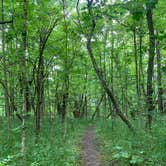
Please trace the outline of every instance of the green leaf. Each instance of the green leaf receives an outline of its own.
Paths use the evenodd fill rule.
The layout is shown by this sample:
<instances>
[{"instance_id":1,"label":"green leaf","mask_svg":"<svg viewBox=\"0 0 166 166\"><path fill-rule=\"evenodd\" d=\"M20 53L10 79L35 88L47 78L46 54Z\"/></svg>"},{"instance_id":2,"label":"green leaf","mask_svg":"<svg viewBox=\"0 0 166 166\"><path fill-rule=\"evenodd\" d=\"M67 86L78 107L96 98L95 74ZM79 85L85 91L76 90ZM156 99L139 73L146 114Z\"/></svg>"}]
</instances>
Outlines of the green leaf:
<instances>
[{"instance_id":1,"label":"green leaf","mask_svg":"<svg viewBox=\"0 0 166 166\"><path fill-rule=\"evenodd\" d=\"M130 161L131 164L134 164L143 162L143 159L141 157L134 155L133 155L131 160Z\"/></svg>"}]
</instances>

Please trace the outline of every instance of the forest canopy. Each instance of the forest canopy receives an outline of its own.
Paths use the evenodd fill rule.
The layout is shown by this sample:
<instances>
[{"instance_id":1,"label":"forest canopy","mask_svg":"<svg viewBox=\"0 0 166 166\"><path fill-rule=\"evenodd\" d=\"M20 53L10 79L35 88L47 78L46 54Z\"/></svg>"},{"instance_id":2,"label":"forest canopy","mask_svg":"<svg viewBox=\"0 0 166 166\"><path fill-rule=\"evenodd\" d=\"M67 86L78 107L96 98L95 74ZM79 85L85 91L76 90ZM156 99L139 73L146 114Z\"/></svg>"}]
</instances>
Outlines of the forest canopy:
<instances>
[{"instance_id":1,"label":"forest canopy","mask_svg":"<svg viewBox=\"0 0 166 166\"><path fill-rule=\"evenodd\" d=\"M87 126L81 120L96 122L107 119L112 126L111 128L116 128L116 122L121 120L120 125L129 128L130 133L136 133L141 129L145 130L148 135L153 131L153 122L157 125L156 120L160 121L166 114L166 11L165 0L51 0L47 1L31 0L1 0L0 11L0 92L0 121L2 121L2 133L6 131L8 136L13 135L11 131L18 130L20 135L19 145L21 150L21 165L28 165L27 151L29 132L34 136L34 145L39 144L43 132L47 135L45 128L52 125L47 123L53 120L59 130L64 137L68 134L66 126L70 126L69 132L82 132L79 127L72 131L72 125ZM3 160L8 152L6 154L0 153L0 159ZM54 128L49 129L54 133ZM102 127L102 123L98 126Z\"/></svg>"}]
</instances>

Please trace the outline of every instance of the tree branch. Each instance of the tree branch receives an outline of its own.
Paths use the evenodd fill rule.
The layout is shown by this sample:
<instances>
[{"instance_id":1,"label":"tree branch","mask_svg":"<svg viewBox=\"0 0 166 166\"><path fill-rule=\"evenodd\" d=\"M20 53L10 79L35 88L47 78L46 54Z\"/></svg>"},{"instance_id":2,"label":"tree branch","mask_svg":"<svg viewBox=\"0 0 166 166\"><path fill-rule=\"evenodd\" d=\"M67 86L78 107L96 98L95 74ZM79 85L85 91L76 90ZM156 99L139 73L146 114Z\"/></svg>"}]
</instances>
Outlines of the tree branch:
<instances>
[{"instance_id":1,"label":"tree branch","mask_svg":"<svg viewBox=\"0 0 166 166\"><path fill-rule=\"evenodd\" d=\"M0 21L0 24L4 24L13 23L13 20L9 20L11 21Z\"/></svg>"}]
</instances>

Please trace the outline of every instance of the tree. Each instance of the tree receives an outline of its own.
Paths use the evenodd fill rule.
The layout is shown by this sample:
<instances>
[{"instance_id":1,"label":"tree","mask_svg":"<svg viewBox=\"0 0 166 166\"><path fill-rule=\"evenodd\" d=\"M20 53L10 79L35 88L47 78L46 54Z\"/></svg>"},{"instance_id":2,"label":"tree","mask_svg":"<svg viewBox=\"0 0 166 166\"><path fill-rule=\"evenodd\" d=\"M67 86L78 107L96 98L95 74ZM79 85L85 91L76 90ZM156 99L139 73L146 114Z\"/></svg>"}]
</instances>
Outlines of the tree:
<instances>
[{"instance_id":1,"label":"tree","mask_svg":"<svg viewBox=\"0 0 166 166\"><path fill-rule=\"evenodd\" d=\"M94 18L92 14L92 7L91 9L93 1L94 0L90 1L88 0L88 12L91 17L91 30L88 35L87 38L87 49L92 63L95 71L98 77L98 78L100 81L103 88L109 97L112 102L113 105L115 109L117 114L126 124L129 128L130 129L133 131L133 128L130 122L124 114L120 111L119 106L115 98L113 93L112 92L109 88L106 82L103 77L101 72L97 65L96 60L95 60L91 45L91 42L92 38L96 25L95 19Z\"/></svg>"},{"instance_id":2,"label":"tree","mask_svg":"<svg viewBox=\"0 0 166 166\"><path fill-rule=\"evenodd\" d=\"M163 91L162 84L161 79L162 81L161 74L161 62L160 47L160 42L158 39L156 42L156 48L157 62L157 74L158 88L158 108L161 113L165 113L163 111Z\"/></svg>"},{"instance_id":3,"label":"tree","mask_svg":"<svg viewBox=\"0 0 166 166\"><path fill-rule=\"evenodd\" d=\"M2 27L2 54L3 70L3 79L4 77L3 83L4 87L3 85L4 90L5 106L5 111L6 117L9 117L10 115L9 98L8 93L9 95L8 88L8 84L7 75L8 77L7 70L6 60L5 49L5 24L7 23L11 23L9 22L4 21L4 1L2 0L1 3L2 1L1 5L2 3L2 23L1 21Z\"/></svg>"},{"instance_id":4,"label":"tree","mask_svg":"<svg viewBox=\"0 0 166 166\"><path fill-rule=\"evenodd\" d=\"M153 82L152 84L153 78L153 72L154 64L155 48L155 37L154 33L153 16L153 9L150 2L145 6L147 7L146 16L148 26L149 34L149 57L148 61L147 76L147 118L146 127L149 132L151 130L152 118L154 109L153 94Z\"/></svg>"},{"instance_id":5,"label":"tree","mask_svg":"<svg viewBox=\"0 0 166 166\"><path fill-rule=\"evenodd\" d=\"M44 51L46 47L47 42L53 30L56 25L59 18L57 18L54 16L50 18L50 23L48 27L44 26L40 29L39 40L39 53L37 67L36 80L36 84L37 100L35 114L36 130L36 135L37 137L36 142L38 141L38 137L40 132L40 128L41 114L42 110L43 112L44 96L44 85L46 73L44 71Z\"/></svg>"},{"instance_id":6,"label":"tree","mask_svg":"<svg viewBox=\"0 0 166 166\"><path fill-rule=\"evenodd\" d=\"M22 87L22 96L23 100L22 111L22 143L21 152L23 157L21 165L25 165L26 150L26 119L27 110L28 106L27 105L28 103L27 98L28 100L27 95L27 77L26 61L27 45L27 21L28 1L26 0L24 0L23 5L23 17L22 34L22 49L21 47L22 55L20 64L21 66Z\"/></svg>"}]
</instances>

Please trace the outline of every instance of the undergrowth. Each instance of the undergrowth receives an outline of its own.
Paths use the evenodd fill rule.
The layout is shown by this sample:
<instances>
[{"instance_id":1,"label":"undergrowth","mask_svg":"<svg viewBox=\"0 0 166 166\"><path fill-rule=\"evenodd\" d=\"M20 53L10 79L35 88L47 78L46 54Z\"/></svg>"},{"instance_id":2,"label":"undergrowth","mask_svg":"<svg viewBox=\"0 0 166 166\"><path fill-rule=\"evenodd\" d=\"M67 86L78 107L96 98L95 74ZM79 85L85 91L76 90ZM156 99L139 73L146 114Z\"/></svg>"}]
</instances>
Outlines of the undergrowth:
<instances>
[{"instance_id":1,"label":"undergrowth","mask_svg":"<svg viewBox=\"0 0 166 166\"><path fill-rule=\"evenodd\" d=\"M28 166L78 166L80 162L80 156L78 145L80 141L80 137L86 124L86 122L78 120L73 120L69 119L65 128L58 119L43 119L42 124L40 138L38 144L35 143L34 126L34 119L29 119L27 124L26 149L26 158L25 165ZM1 119L0 136L0 166L20 166L21 160L21 156L20 152L21 148L21 124L16 120L11 120L10 127L9 131L7 128L7 122Z\"/></svg>"},{"instance_id":2,"label":"undergrowth","mask_svg":"<svg viewBox=\"0 0 166 166\"><path fill-rule=\"evenodd\" d=\"M152 130L150 134L147 134L145 130L145 120L141 120L141 125L142 126L138 125L138 120L134 120L133 122L136 133L135 134L131 133L128 129L121 121L117 119L114 123L114 127L112 127L112 123L111 120L102 121L102 120L97 122L97 125L96 130L98 138L102 142L101 145L102 158L104 162L104 165L110 165L112 164L120 166L131 166L129 165L136 166L165 166L166 164L166 127L165 120L166 122L166 117L156 117L154 121L153 122Z\"/></svg>"}]
</instances>

